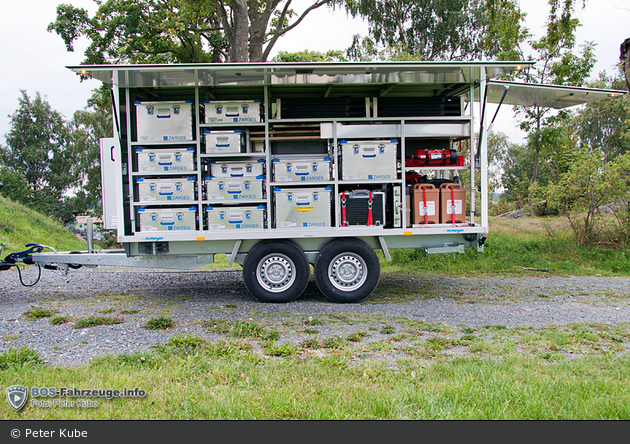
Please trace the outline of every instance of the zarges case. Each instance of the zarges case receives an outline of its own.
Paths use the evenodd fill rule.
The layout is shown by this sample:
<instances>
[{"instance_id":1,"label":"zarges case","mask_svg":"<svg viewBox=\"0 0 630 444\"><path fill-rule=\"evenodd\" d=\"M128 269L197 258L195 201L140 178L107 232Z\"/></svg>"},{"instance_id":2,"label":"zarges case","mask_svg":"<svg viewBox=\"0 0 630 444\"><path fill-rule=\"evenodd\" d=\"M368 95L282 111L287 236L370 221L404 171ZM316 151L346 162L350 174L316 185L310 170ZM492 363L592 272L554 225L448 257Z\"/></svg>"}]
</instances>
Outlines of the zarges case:
<instances>
[{"instance_id":1,"label":"zarges case","mask_svg":"<svg viewBox=\"0 0 630 444\"><path fill-rule=\"evenodd\" d=\"M332 159L328 156L317 158L311 157L307 158L299 157L290 157L276 158L272 159L273 182L308 182L327 181L331 180L331 165Z\"/></svg>"},{"instance_id":2,"label":"zarges case","mask_svg":"<svg viewBox=\"0 0 630 444\"><path fill-rule=\"evenodd\" d=\"M244 202L264 199L265 195L264 188L265 175L260 175L253 178L238 178L216 177L206 177L204 181L206 193L206 200L214 202L237 201Z\"/></svg>"},{"instance_id":3,"label":"zarges case","mask_svg":"<svg viewBox=\"0 0 630 444\"><path fill-rule=\"evenodd\" d=\"M332 188L328 186L323 188L274 188L273 192L274 208L275 214L273 228L323 228L331 226L331 208Z\"/></svg>"},{"instance_id":4,"label":"zarges case","mask_svg":"<svg viewBox=\"0 0 630 444\"><path fill-rule=\"evenodd\" d=\"M261 122L262 101L258 99L254 100L232 101L203 101L205 116L205 123L237 124L240 123L254 123Z\"/></svg>"},{"instance_id":5,"label":"zarges case","mask_svg":"<svg viewBox=\"0 0 630 444\"><path fill-rule=\"evenodd\" d=\"M191 172L196 170L195 157L196 148L192 147L177 149L157 148L153 149L143 148L136 148L135 151L137 167L137 172L149 172L153 173L162 172Z\"/></svg>"},{"instance_id":6,"label":"zarges case","mask_svg":"<svg viewBox=\"0 0 630 444\"><path fill-rule=\"evenodd\" d=\"M221 131L217 130L205 130L203 131L205 142L205 153L239 153L243 152L244 148L243 132L239 129L234 130Z\"/></svg>"},{"instance_id":7,"label":"zarges case","mask_svg":"<svg viewBox=\"0 0 630 444\"><path fill-rule=\"evenodd\" d=\"M361 226L384 227L386 223L386 192L382 190L353 190L340 192L338 196L337 215L341 226Z\"/></svg>"},{"instance_id":8,"label":"zarges case","mask_svg":"<svg viewBox=\"0 0 630 444\"><path fill-rule=\"evenodd\" d=\"M139 222L140 232L169 231L191 231L196 230L197 210L195 205L190 207L149 208L138 208L137 213L139 217Z\"/></svg>"},{"instance_id":9,"label":"zarges case","mask_svg":"<svg viewBox=\"0 0 630 444\"><path fill-rule=\"evenodd\" d=\"M134 102L136 109L136 116L137 142L152 142L185 141L193 140L193 100L185 100L187 101Z\"/></svg>"},{"instance_id":10,"label":"zarges case","mask_svg":"<svg viewBox=\"0 0 630 444\"><path fill-rule=\"evenodd\" d=\"M369 180L382 181L395 180L397 177L396 163L398 142L396 138L389 141L370 140L362 141L352 141L340 140L339 146L341 169L341 180Z\"/></svg>"},{"instance_id":11,"label":"zarges case","mask_svg":"<svg viewBox=\"0 0 630 444\"><path fill-rule=\"evenodd\" d=\"M167 178L136 178L138 202L179 202L192 201L195 199L196 177L190 175L189 177Z\"/></svg>"},{"instance_id":12,"label":"zarges case","mask_svg":"<svg viewBox=\"0 0 630 444\"><path fill-rule=\"evenodd\" d=\"M265 222L266 218L266 209L265 205L260 205L256 206L221 207L211 206L206 206L206 218L208 230L231 230L254 229L262 229L266 228Z\"/></svg>"},{"instance_id":13,"label":"zarges case","mask_svg":"<svg viewBox=\"0 0 630 444\"><path fill-rule=\"evenodd\" d=\"M221 162L214 160L209 161L209 168L210 176L224 178L242 178L246 177L251 178L256 178L257 176L264 175L264 171L265 159L259 159L255 161L237 161Z\"/></svg>"}]
</instances>

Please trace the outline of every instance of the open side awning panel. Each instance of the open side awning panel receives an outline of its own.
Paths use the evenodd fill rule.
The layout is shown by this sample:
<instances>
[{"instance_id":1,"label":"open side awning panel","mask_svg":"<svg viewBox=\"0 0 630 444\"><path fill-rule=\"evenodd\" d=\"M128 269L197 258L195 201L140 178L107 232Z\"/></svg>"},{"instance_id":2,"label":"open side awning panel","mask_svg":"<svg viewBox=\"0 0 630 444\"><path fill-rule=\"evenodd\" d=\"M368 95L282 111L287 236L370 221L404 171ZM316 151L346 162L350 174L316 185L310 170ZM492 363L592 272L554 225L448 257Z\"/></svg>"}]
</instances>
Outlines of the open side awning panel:
<instances>
[{"instance_id":1,"label":"open side awning panel","mask_svg":"<svg viewBox=\"0 0 630 444\"><path fill-rule=\"evenodd\" d=\"M627 91L563 86L526 83L495 81L488 81L487 103L501 103L512 105L539 106L560 109L566 108L603 99L622 95L627 93ZM479 90L476 94L478 99ZM507 89L507 94L503 95Z\"/></svg>"}]
</instances>

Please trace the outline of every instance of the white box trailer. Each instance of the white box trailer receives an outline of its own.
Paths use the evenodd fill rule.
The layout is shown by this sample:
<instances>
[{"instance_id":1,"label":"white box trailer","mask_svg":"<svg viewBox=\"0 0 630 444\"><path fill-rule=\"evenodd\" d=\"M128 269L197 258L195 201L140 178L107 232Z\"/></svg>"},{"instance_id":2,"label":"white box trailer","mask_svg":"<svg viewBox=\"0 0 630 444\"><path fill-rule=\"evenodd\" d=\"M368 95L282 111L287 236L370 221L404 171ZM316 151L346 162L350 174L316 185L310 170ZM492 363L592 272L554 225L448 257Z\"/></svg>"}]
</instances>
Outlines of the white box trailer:
<instances>
[{"instance_id":1,"label":"white box trailer","mask_svg":"<svg viewBox=\"0 0 630 444\"><path fill-rule=\"evenodd\" d=\"M103 204L106 214L106 228L115 228L123 250L112 253L96 252L88 242L88 254L44 253L37 246L12 258L28 257L29 263L57 264L63 271L81 265L115 265L191 269L213 262L214 254L225 254L229 262L242 264L244 283L252 295L264 302L289 302L299 297L307 286L312 263L317 286L326 297L337 302L357 302L372 294L380 279L379 249L389 261L391 249L418 248L427 253L463 253L467 247L482 251L489 230L487 141L495 110L491 113L486 103L535 105L563 108L624 93L624 91L563 87L496 81L502 76L530 66L534 62L311 62L303 63L191 64L173 65L92 65L69 67L73 71L112 85L114 123L113 138L102 140ZM152 177L183 179L193 175L199 185L208 177L217 177L262 180L264 191L248 201L229 200L222 204L198 191L190 205L183 210L168 202L152 202L150 209L132 197L137 177L149 182ZM401 196L411 177L423 174L448 182L466 173L470 184L481 178L480 194L468 187L464 219L456 223L410 224L409 201ZM344 225L336 196L357 190L379 191L385 196L386 225ZM273 199L301 194L304 188L309 195L326 188L326 225L314 228L307 211L301 227L286 229L282 223L294 206L278 205ZM331 176L313 183L276 181L272 163L307 162L314 157L331 159ZM405 159L425 148L451 149L466 157L465 165L406 166ZM238 152L210 152L203 137L208 132L238 130L248 133L247 145ZM266 208L265 218L254 212L258 225L240 229L214 229L214 214L238 220L252 208ZM162 131L158 123L185 119L186 135L193 134L194 140L183 140ZM161 229L175 224L160 225L159 215L176 218L180 214L183 229ZM156 140L135 133L143 120L148 121ZM187 164L185 172L158 163L179 160ZM188 101L191 97L192 131L188 132ZM175 102L185 103L165 117L167 108ZM147 109L146 100L152 101L152 115ZM294 146L288 156L282 146ZM346 111L349 102L354 107L349 115Z\"/></svg>"}]
</instances>

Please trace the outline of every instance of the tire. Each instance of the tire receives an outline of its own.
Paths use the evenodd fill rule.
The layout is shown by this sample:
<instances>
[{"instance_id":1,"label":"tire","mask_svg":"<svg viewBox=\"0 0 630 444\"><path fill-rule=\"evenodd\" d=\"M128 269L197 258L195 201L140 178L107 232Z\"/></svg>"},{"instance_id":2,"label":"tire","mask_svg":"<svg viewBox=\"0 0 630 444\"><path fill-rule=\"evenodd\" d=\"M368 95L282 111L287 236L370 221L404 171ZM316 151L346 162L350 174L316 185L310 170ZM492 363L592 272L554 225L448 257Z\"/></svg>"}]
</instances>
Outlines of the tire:
<instances>
[{"instance_id":1,"label":"tire","mask_svg":"<svg viewBox=\"0 0 630 444\"><path fill-rule=\"evenodd\" d=\"M303 251L294 243L283 240L275 240L273 241L265 241L258 244L247 254L243 266L243 275L246 287L251 294L262 302L284 303L294 301L304 292L310 277L310 265Z\"/></svg>"},{"instance_id":2,"label":"tire","mask_svg":"<svg viewBox=\"0 0 630 444\"><path fill-rule=\"evenodd\" d=\"M364 242L358 239L341 239L332 242L322 249L315 262L315 280L320 291L329 299L335 302L346 303L358 302L369 296L377 286L380 279L380 263L373 249Z\"/></svg>"}]
</instances>

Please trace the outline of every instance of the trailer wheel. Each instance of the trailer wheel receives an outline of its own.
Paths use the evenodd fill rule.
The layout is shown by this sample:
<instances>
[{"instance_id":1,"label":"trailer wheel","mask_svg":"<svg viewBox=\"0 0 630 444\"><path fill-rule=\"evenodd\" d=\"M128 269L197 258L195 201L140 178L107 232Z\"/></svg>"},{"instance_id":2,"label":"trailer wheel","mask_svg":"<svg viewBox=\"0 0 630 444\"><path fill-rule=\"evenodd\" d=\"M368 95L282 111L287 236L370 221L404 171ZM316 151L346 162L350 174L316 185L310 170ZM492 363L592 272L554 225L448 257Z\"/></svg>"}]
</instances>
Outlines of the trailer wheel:
<instances>
[{"instance_id":1,"label":"trailer wheel","mask_svg":"<svg viewBox=\"0 0 630 444\"><path fill-rule=\"evenodd\" d=\"M320 291L330 300L343 303L358 302L364 299L374 291L380 279L380 263L373 249L363 241L356 239L341 239L332 242L322 249L315 262L315 280Z\"/></svg>"},{"instance_id":2,"label":"trailer wheel","mask_svg":"<svg viewBox=\"0 0 630 444\"><path fill-rule=\"evenodd\" d=\"M282 240L265 241L258 244L247 254L243 266L243 274L246 287L253 296L264 302L275 302L279 303L290 302L298 298L304 291L308 283L310 275L310 266L305 254L297 245L291 242Z\"/></svg>"}]
</instances>

